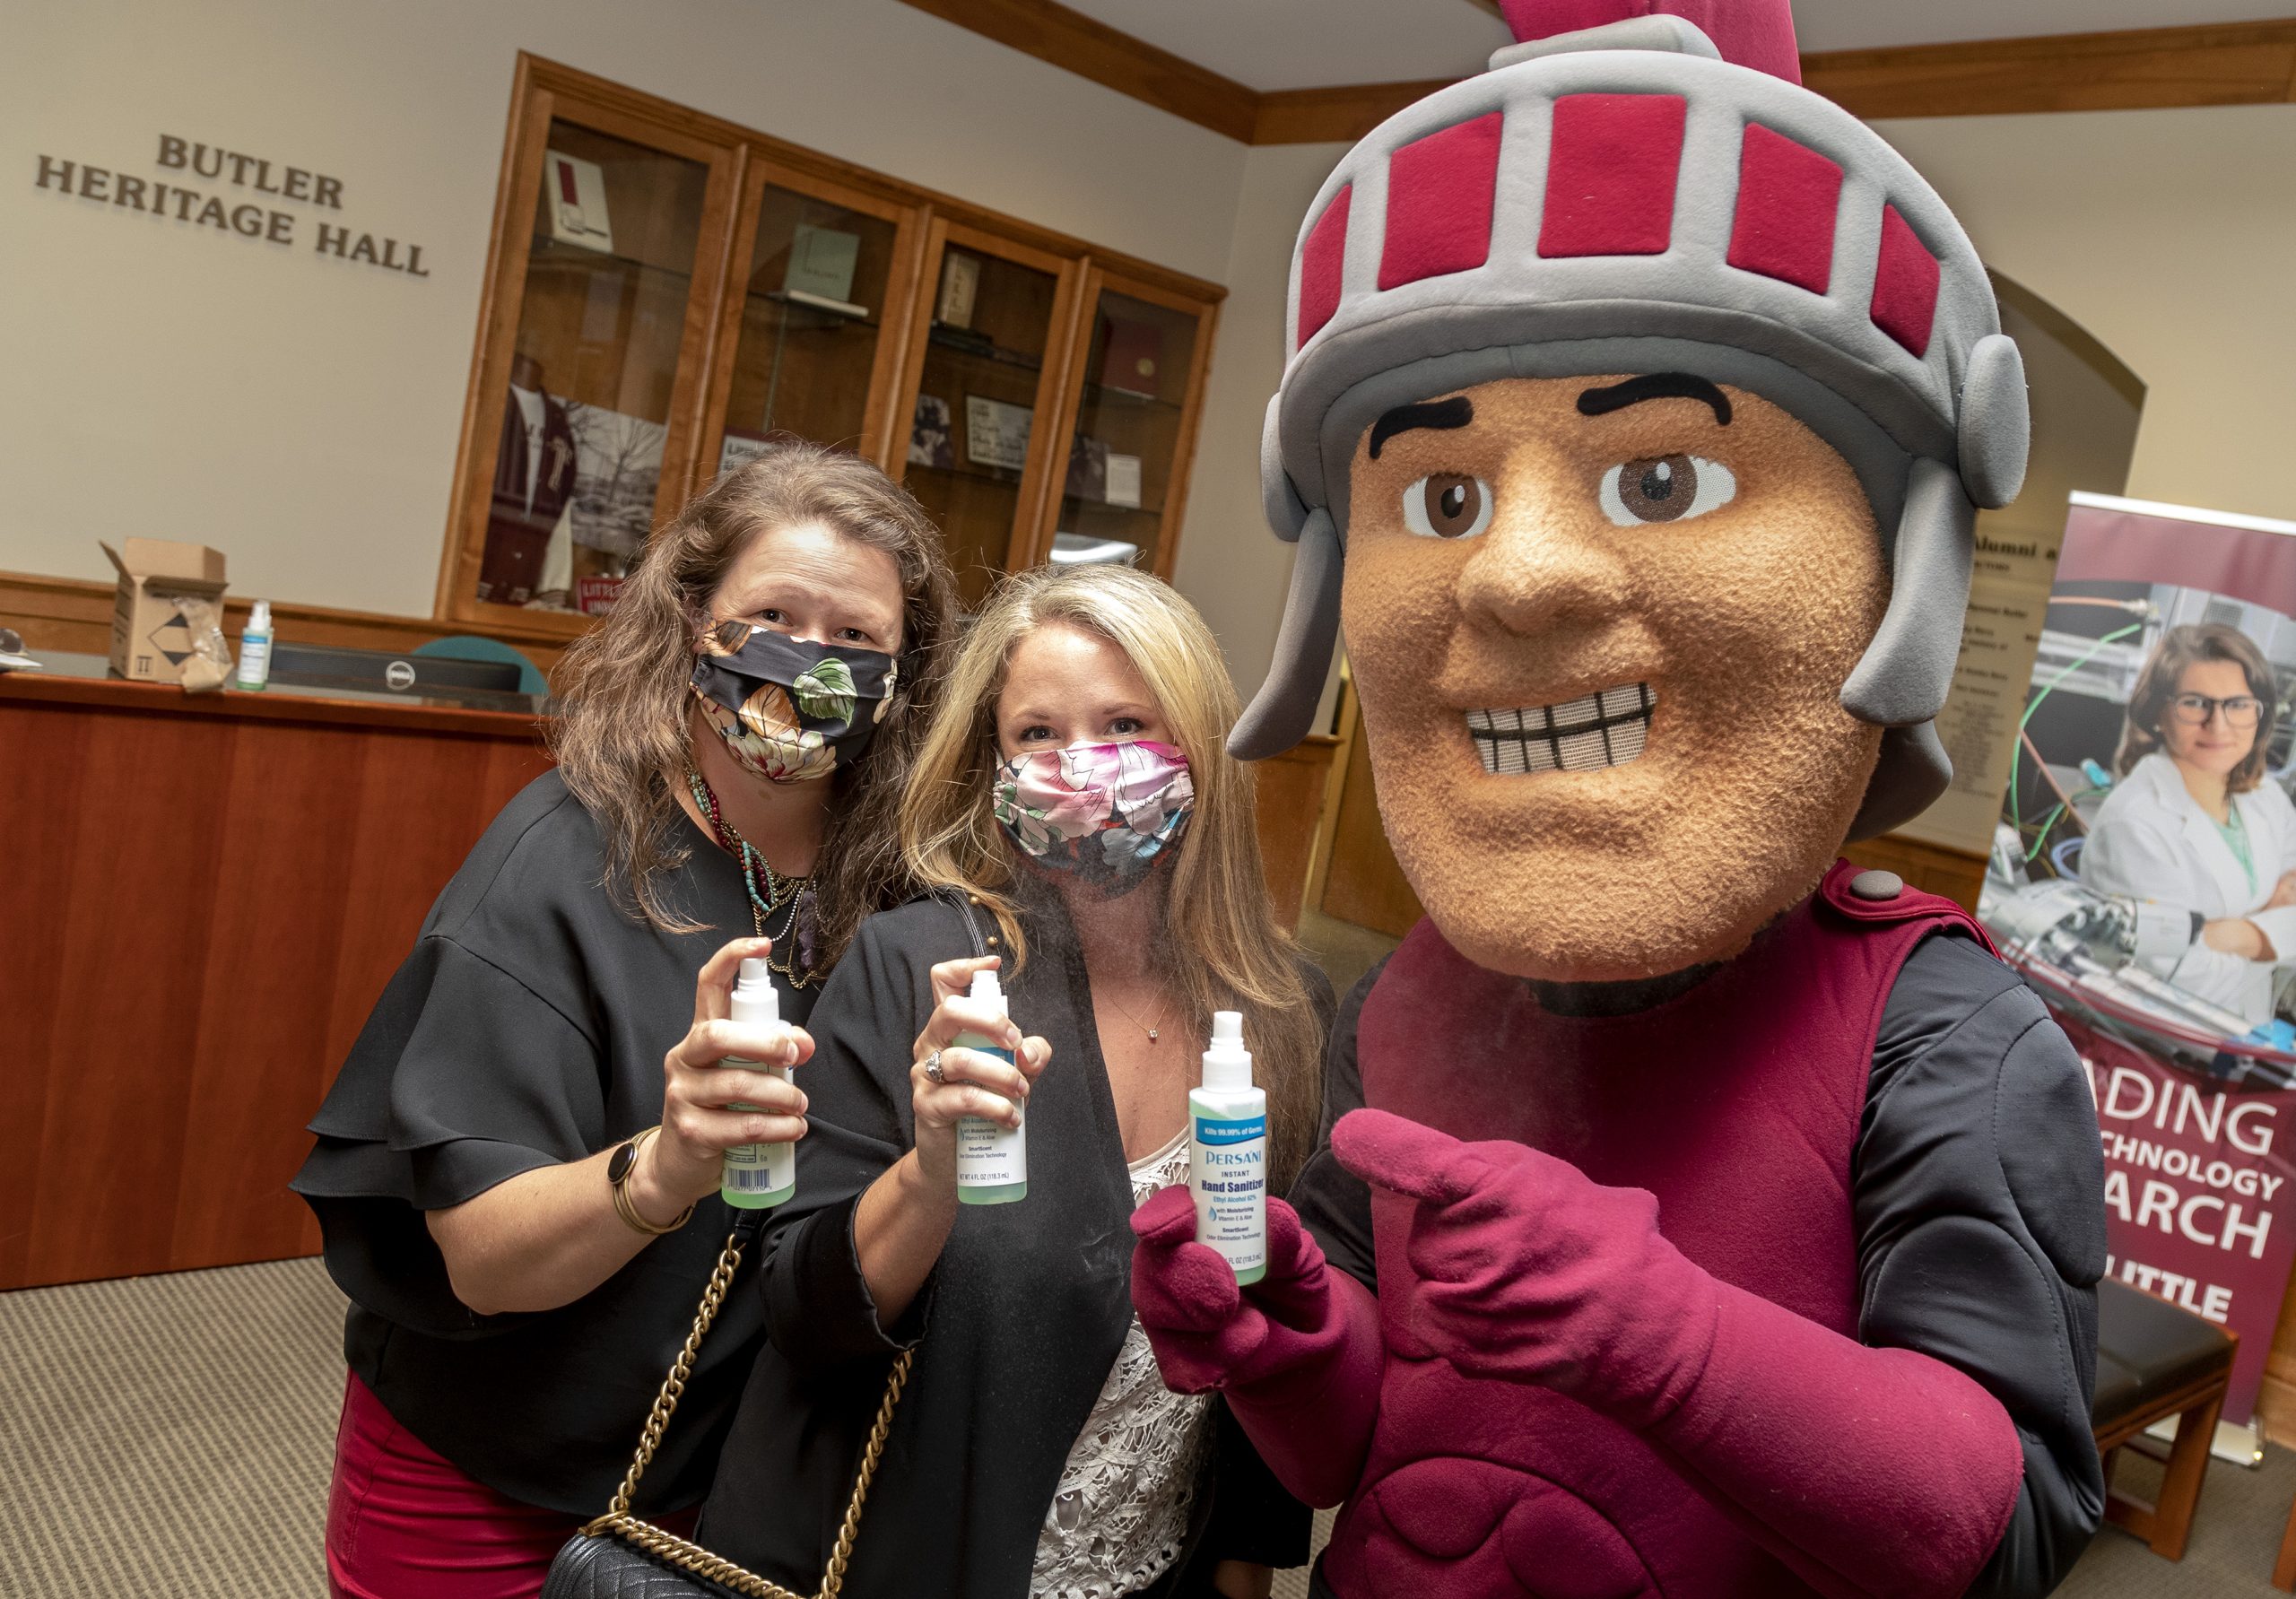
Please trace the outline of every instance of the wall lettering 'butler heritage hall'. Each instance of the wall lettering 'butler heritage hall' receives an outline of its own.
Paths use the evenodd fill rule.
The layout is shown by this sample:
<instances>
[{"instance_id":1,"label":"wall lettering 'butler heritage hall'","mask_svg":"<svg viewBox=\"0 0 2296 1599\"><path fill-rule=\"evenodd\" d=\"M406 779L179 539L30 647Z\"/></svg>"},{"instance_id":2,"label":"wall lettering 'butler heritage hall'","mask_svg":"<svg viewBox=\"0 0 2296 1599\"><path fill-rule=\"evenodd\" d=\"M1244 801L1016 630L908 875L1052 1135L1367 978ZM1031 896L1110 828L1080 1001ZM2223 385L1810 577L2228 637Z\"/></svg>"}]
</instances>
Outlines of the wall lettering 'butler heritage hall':
<instances>
[{"instance_id":1,"label":"wall lettering 'butler heritage hall'","mask_svg":"<svg viewBox=\"0 0 2296 1599\"><path fill-rule=\"evenodd\" d=\"M343 181L308 169L163 134L160 135L156 168L169 176L148 178L42 154L37 155L36 187L83 199L275 244L293 247L301 214L239 196L219 196L176 179L177 173L229 186L245 192L336 211L342 210ZM422 263L422 247L356 230L344 223L317 218L312 247L317 253L425 278L430 274Z\"/></svg>"}]
</instances>

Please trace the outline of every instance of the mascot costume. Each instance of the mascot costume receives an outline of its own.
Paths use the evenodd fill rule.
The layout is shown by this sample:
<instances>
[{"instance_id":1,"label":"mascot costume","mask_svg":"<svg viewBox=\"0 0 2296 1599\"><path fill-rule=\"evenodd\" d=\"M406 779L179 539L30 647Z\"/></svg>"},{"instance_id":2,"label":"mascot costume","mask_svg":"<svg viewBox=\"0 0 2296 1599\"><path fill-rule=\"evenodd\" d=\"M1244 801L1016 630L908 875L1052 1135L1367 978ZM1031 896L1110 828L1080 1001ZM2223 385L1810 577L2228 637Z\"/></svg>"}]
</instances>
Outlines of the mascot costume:
<instances>
[{"instance_id":1,"label":"mascot costume","mask_svg":"<svg viewBox=\"0 0 2296 1599\"><path fill-rule=\"evenodd\" d=\"M1193 1236L1188 1195L1170 1189L1135 1215L1135 1300L1172 1387L1221 1391L1289 1488L1340 1513L1314 1591L1340 1599L2045 1594L2099 1525L2104 1490L2088 1422L2104 1233L2094 1114L2074 1050L1960 908L1835 856L1922 810L1951 776L1932 726L1956 663L1977 508L2005 505L2021 487L2029 431L2023 373L1972 245L1924 179L1855 117L1801 87L1787 0L1504 0L1520 44L1379 126L1325 183L1296 246L1288 363L1263 436L1267 515L1300 548L1272 680L1234 734L1239 753L1265 757L1306 731L1343 621L1383 818L1428 917L1341 1007L1327 1070L1326 1137L1287 1204L1271 1201L1267 1276L1245 1290Z\"/></svg>"}]
</instances>

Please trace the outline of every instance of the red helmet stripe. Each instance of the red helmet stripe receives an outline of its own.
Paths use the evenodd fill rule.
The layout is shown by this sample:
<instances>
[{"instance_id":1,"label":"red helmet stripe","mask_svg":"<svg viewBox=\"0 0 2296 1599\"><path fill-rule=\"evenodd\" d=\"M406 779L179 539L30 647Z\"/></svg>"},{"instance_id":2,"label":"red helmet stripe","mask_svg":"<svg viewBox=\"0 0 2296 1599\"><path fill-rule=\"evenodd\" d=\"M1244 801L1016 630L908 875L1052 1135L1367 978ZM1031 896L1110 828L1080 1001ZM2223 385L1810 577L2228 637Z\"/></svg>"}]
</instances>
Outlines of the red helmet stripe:
<instances>
[{"instance_id":1,"label":"red helmet stripe","mask_svg":"<svg viewBox=\"0 0 2296 1599\"><path fill-rule=\"evenodd\" d=\"M1587 93L1565 96L1555 101L1552 143L1538 252L1542 257L1662 254L1669 248L1686 121L1686 100L1679 95Z\"/></svg>"},{"instance_id":2,"label":"red helmet stripe","mask_svg":"<svg viewBox=\"0 0 2296 1599\"><path fill-rule=\"evenodd\" d=\"M1872 321L1918 358L1925 356L1932 331L1941 281L1941 265L1892 204L1884 207L1871 312Z\"/></svg>"},{"instance_id":3,"label":"red helmet stripe","mask_svg":"<svg viewBox=\"0 0 2296 1599\"><path fill-rule=\"evenodd\" d=\"M1822 294L1829 290L1843 171L1837 162L1759 124L1749 124L1744 130L1739 185L1727 264Z\"/></svg>"},{"instance_id":4,"label":"red helmet stripe","mask_svg":"<svg viewBox=\"0 0 2296 1599\"><path fill-rule=\"evenodd\" d=\"M1297 345L1304 345L1335 314L1342 294L1346 232L1352 194L1352 184L1337 194L1310 230L1300 253Z\"/></svg>"},{"instance_id":5,"label":"red helmet stripe","mask_svg":"<svg viewBox=\"0 0 2296 1599\"><path fill-rule=\"evenodd\" d=\"M1416 141L1395 152L1389 161L1386 230L1378 287L1383 291L1430 277L1483 266L1489 256L1493 204L1504 117L1494 111Z\"/></svg>"}]
</instances>

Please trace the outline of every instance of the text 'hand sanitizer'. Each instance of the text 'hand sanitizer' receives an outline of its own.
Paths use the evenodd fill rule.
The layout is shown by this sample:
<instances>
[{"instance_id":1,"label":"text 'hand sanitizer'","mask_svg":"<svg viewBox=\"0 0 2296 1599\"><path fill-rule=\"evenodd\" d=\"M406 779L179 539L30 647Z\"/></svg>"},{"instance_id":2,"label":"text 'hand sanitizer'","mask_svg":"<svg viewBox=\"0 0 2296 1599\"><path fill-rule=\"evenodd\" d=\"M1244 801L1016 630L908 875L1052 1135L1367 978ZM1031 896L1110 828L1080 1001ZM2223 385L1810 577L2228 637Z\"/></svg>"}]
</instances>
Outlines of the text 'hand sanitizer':
<instances>
[{"instance_id":1,"label":"text 'hand sanitizer'","mask_svg":"<svg viewBox=\"0 0 2296 1599\"><path fill-rule=\"evenodd\" d=\"M961 1117L956 1129L958 1197L962 1204L994 1204L1022 1200L1028 1194L1025 1126L1009 1128L984 1117ZM1000 1020L1008 1015L996 971L983 970L974 974L969 996L976 1005L992 1005ZM997 1040L978 1034L959 1034L952 1045L1011 1063L1014 1056Z\"/></svg>"},{"instance_id":2,"label":"text 'hand sanitizer'","mask_svg":"<svg viewBox=\"0 0 2296 1599\"><path fill-rule=\"evenodd\" d=\"M1242 1284L1258 1282L1266 1273L1266 1094L1251 1082L1251 1055L1244 1048L1240 1012L1215 1012L1212 1044L1203 1056L1202 1085L1189 1093L1191 1140L1189 1181L1196 1214L1196 1240L1225 1257Z\"/></svg>"},{"instance_id":3,"label":"text 'hand sanitizer'","mask_svg":"<svg viewBox=\"0 0 2296 1599\"><path fill-rule=\"evenodd\" d=\"M795 1190L795 1144L787 1143L740 1144L724 1151L720 1196L731 1206L746 1209L775 1207L793 1197ZM744 959L731 1001L731 1021L748 1026L774 1026L779 1022L778 993L772 986L769 963L762 958ZM794 1082L793 1067L770 1067L754 1060L728 1056L720 1064L762 1072L778 1072L784 1082ZM757 1106L735 1103L730 1108L744 1111L759 1110Z\"/></svg>"}]
</instances>

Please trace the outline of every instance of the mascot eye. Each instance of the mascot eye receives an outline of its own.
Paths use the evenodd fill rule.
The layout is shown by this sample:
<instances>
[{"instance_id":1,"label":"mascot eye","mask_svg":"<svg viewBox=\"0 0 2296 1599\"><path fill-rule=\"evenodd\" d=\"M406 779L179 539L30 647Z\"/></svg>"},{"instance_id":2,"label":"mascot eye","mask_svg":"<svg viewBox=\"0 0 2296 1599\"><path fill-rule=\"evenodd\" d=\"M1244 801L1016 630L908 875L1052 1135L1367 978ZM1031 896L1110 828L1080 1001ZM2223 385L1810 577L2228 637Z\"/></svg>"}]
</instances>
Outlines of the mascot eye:
<instances>
[{"instance_id":1,"label":"mascot eye","mask_svg":"<svg viewBox=\"0 0 2296 1599\"><path fill-rule=\"evenodd\" d=\"M1402 506L1405 526L1415 535L1447 538L1474 537L1486 530L1491 517L1492 499L1489 486L1477 477L1456 474L1432 474L1415 481L1404 491Z\"/></svg>"},{"instance_id":2,"label":"mascot eye","mask_svg":"<svg viewBox=\"0 0 2296 1599\"><path fill-rule=\"evenodd\" d=\"M1608 520L1620 526L1675 522L1703 515L1732 501L1737 489L1733 474L1718 462L1680 454L1663 457L1638 459L1609 468L1601 480L1598 496Z\"/></svg>"}]
</instances>

